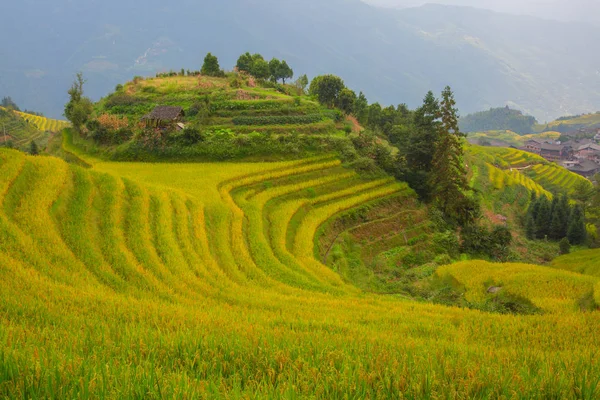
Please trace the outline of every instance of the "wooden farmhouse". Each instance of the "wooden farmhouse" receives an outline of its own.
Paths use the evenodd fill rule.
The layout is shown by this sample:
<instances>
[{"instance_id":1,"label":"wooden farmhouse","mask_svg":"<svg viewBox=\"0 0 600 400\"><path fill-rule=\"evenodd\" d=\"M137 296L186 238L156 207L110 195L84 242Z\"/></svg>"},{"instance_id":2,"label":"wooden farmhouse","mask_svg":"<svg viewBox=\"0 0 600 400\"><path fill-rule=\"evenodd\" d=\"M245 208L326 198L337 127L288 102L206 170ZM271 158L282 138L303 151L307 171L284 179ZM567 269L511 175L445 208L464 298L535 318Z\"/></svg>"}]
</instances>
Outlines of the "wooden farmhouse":
<instances>
[{"instance_id":1,"label":"wooden farmhouse","mask_svg":"<svg viewBox=\"0 0 600 400\"><path fill-rule=\"evenodd\" d=\"M185 114L182 107L172 106L157 106L152 112L142 117L142 121L145 121L146 127L161 128L167 128L176 127L178 123L180 123Z\"/></svg>"}]
</instances>

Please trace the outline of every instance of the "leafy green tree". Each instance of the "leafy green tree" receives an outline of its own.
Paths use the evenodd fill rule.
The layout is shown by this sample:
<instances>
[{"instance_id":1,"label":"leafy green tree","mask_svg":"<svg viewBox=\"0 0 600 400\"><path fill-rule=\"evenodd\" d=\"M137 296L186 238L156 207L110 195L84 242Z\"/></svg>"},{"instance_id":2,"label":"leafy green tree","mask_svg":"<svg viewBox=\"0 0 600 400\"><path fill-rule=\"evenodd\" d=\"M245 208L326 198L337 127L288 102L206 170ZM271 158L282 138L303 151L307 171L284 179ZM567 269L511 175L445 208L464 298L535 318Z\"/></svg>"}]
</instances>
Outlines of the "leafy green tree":
<instances>
[{"instance_id":1,"label":"leafy green tree","mask_svg":"<svg viewBox=\"0 0 600 400\"><path fill-rule=\"evenodd\" d=\"M259 58L255 58L253 62L251 74L258 79L268 79L270 75L270 70L269 63L261 57Z\"/></svg>"},{"instance_id":2,"label":"leafy green tree","mask_svg":"<svg viewBox=\"0 0 600 400\"><path fill-rule=\"evenodd\" d=\"M309 80L306 74L304 74L297 79L295 83L296 87L302 90L302 92L305 92L307 87L308 87L309 81Z\"/></svg>"},{"instance_id":3,"label":"leafy green tree","mask_svg":"<svg viewBox=\"0 0 600 400\"><path fill-rule=\"evenodd\" d=\"M570 243L574 245L580 245L585 243L587 236L587 232L585 222L585 218L582 210L580 206L575 206L572 213L570 220L567 237Z\"/></svg>"},{"instance_id":4,"label":"leafy green tree","mask_svg":"<svg viewBox=\"0 0 600 400\"><path fill-rule=\"evenodd\" d=\"M362 91L361 91L358 96L355 102L355 115L358 120L361 124L366 124L368 115L368 101L366 97Z\"/></svg>"},{"instance_id":5,"label":"leafy green tree","mask_svg":"<svg viewBox=\"0 0 600 400\"><path fill-rule=\"evenodd\" d=\"M238 59L236 64L236 68L240 71L248 73L251 73L253 64L253 60L252 56L249 52L245 52L247 53L241 55Z\"/></svg>"},{"instance_id":6,"label":"leafy green tree","mask_svg":"<svg viewBox=\"0 0 600 400\"><path fill-rule=\"evenodd\" d=\"M438 134L429 182L436 204L448 219L462 226L472 223L477 215L470 215L473 206L464 192L471 190L468 181L464 158L463 144L461 139L465 136L459 131L456 103L451 87L446 87L442 93L442 100L440 106L441 123L437 125Z\"/></svg>"},{"instance_id":7,"label":"leafy green tree","mask_svg":"<svg viewBox=\"0 0 600 400\"><path fill-rule=\"evenodd\" d=\"M572 198L581 206L584 213L585 214L593 199L596 191L594 187L590 182L584 180L580 180L573 186L573 191Z\"/></svg>"},{"instance_id":8,"label":"leafy green tree","mask_svg":"<svg viewBox=\"0 0 600 400\"><path fill-rule=\"evenodd\" d=\"M355 92L347 88L345 88L340 92L337 103L337 107L343 112L348 115L352 114L355 109L355 105L357 98Z\"/></svg>"},{"instance_id":9,"label":"leafy green tree","mask_svg":"<svg viewBox=\"0 0 600 400\"><path fill-rule=\"evenodd\" d=\"M280 60L276 58L272 58L268 65L269 65L270 77L271 80L275 82L279 80L280 78L281 68L281 64L282 64Z\"/></svg>"},{"instance_id":10,"label":"leafy green tree","mask_svg":"<svg viewBox=\"0 0 600 400\"><path fill-rule=\"evenodd\" d=\"M292 79L294 75L294 73L292 69L287 63L284 59L280 65L278 72L278 78L283 80L282 81L284 85L286 81L286 79Z\"/></svg>"},{"instance_id":11,"label":"leafy green tree","mask_svg":"<svg viewBox=\"0 0 600 400\"><path fill-rule=\"evenodd\" d=\"M322 75L313 79L310 85L309 94L316 97L320 103L331 108L336 104L340 93L345 87L343 80L335 75Z\"/></svg>"},{"instance_id":12,"label":"leafy green tree","mask_svg":"<svg viewBox=\"0 0 600 400\"><path fill-rule=\"evenodd\" d=\"M381 105L378 103L374 103L369 105L367 111L367 124L370 128L375 129L379 127L381 123L381 119L382 109Z\"/></svg>"},{"instance_id":13,"label":"leafy green tree","mask_svg":"<svg viewBox=\"0 0 600 400\"><path fill-rule=\"evenodd\" d=\"M33 139L30 143L30 154L36 156L34 155L39 155L39 148L37 144Z\"/></svg>"},{"instance_id":14,"label":"leafy green tree","mask_svg":"<svg viewBox=\"0 0 600 400\"><path fill-rule=\"evenodd\" d=\"M206 76L219 77L224 75L224 74L220 67L219 63L218 58L210 53L208 53L205 58L203 65L201 69L201 74Z\"/></svg>"},{"instance_id":15,"label":"leafy green tree","mask_svg":"<svg viewBox=\"0 0 600 400\"><path fill-rule=\"evenodd\" d=\"M70 98L69 102L65 105L65 109L64 114L68 120L72 123L73 127L78 131L80 131L82 126L88 121L89 117L93 110L93 104L88 98L83 96L84 93L83 88L85 81L82 73L78 73L74 82L68 92Z\"/></svg>"}]
</instances>

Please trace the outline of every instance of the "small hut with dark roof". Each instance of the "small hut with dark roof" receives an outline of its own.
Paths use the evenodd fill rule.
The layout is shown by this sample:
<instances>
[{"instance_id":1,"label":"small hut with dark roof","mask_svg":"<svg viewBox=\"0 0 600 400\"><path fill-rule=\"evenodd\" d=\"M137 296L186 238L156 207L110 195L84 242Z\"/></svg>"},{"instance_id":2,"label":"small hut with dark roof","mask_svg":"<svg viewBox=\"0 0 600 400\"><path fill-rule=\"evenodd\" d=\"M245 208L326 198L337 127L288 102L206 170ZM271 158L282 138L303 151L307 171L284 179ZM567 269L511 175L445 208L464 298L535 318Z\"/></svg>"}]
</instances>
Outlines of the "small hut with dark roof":
<instances>
[{"instance_id":1,"label":"small hut with dark roof","mask_svg":"<svg viewBox=\"0 0 600 400\"><path fill-rule=\"evenodd\" d=\"M152 112L142 117L142 121L145 121L147 127L168 127L173 125L181 121L181 119L185 114L182 107L174 106L156 106Z\"/></svg>"}]
</instances>

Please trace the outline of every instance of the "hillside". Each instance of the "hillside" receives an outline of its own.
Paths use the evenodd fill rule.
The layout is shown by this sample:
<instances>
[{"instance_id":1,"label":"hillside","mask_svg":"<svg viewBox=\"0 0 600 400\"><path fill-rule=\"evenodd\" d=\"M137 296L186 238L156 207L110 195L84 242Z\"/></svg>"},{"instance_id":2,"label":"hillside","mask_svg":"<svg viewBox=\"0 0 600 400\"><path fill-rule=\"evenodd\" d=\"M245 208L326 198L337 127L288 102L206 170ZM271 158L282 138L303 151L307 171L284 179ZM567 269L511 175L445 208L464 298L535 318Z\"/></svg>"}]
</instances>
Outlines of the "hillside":
<instances>
[{"instance_id":1,"label":"hillside","mask_svg":"<svg viewBox=\"0 0 600 400\"><path fill-rule=\"evenodd\" d=\"M52 133L58 132L69 125L66 121L54 120L39 116L16 111L10 111L0 107L0 145L10 145L22 150L28 150L30 145L31 141L35 141L41 148L45 147ZM3 134L6 133L6 138Z\"/></svg>"},{"instance_id":2,"label":"hillside","mask_svg":"<svg viewBox=\"0 0 600 400\"><path fill-rule=\"evenodd\" d=\"M336 138L345 136L344 129L351 130L352 126L339 111L325 108L290 85L273 88L257 85L251 77L230 73L226 78L199 76L173 76L142 79L138 78L126 84L96 104L84 131L84 139L95 142L95 148L106 157L117 160L217 160L254 157L270 158L295 157L313 152L323 153L335 146ZM157 129L144 118L154 112L157 107L166 107L181 113L180 126L172 127L167 131Z\"/></svg>"},{"instance_id":3,"label":"hillside","mask_svg":"<svg viewBox=\"0 0 600 400\"><path fill-rule=\"evenodd\" d=\"M480 166L483 162L489 175L489 182L499 190L507 186L519 185L528 187L538 193L545 192L573 194L577 183L581 183L592 186L590 181L554 163L534 154L510 148L496 148L471 145L468 152L473 163Z\"/></svg>"},{"instance_id":4,"label":"hillside","mask_svg":"<svg viewBox=\"0 0 600 400\"><path fill-rule=\"evenodd\" d=\"M358 0L260 1L232 0L225 2L176 0L166 9L163 2L149 0L142 9L132 0L96 2L89 0L77 2L62 0L50 2L36 0L32 2L10 2L0 17L0 36L11 39L0 43L0 54L6 55L0 67L0 92L11 96L26 108L38 110L58 119L67 100L66 90L76 72L83 71L88 81L90 95L96 101L132 75L150 76L174 68L198 69L205 54L210 51L218 55L226 69L231 69L239 55L246 51L259 52L268 57L286 58L298 75L306 73L311 77L327 72L343 76L350 88L363 90L369 99L385 104L396 104L399 92L409 107L414 108L428 89L439 92L447 83L456 91L460 110L465 114L505 105L520 109L542 121L551 121L562 115L597 111L600 90L596 74L600 56L586 45L599 41L600 31L593 25L550 21L468 8L430 5L412 9L388 10L371 7Z\"/></svg>"},{"instance_id":5,"label":"hillside","mask_svg":"<svg viewBox=\"0 0 600 400\"><path fill-rule=\"evenodd\" d=\"M473 144L498 146L503 147L520 147L524 146L526 141L537 138L542 139L558 140L562 136L560 132L549 131L537 134L518 134L509 130L491 130L493 131L475 132L469 133L467 136L469 142Z\"/></svg>"},{"instance_id":6,"label":"hillside","mask_svg":"<svg viewBox=\"0 0 600 400\"><path fill-rule=\"evenodd\" d=\"M414 194L403 184L385 180L360 178L330 156L275 163L120 163L95 160L82 153L92 168L83 169L50 157L29 157L15 151L0 149L0 278L11 285L0 285L0 397L106 398L219 397L282 398L305 397L332 398L444 398L450 393L459 398L506 398L517 392L525 398L596 398L600 374L596 334L600 328L600 318L580 306L590 293L598 298L598 278L536 266L469 261L441 269L438 278L458 282L470 303L510 304L505 297L520 297L537 315L504 315L425 303L396 297L365 294L315 258L319 228L355 208L395 198L407 205ZM488 283L501 286L501 297L486 293Z\"/></svg>"},{"instance_id":7,"label":"hillside","mask_svg":"<svg viewBox=\"0 0 600 400\"><path fill-rule=\"evenodd\" d=\"M491 131L506 130L515 132L522 135L532 133L534 127L537 122L535 118L531 116L525 115L520 111L511 109L507 106L505 107L491 109L487 111L483 111L461 117L459 122L461 131L467 133L486 131Z\"/></svg>"},{"instance_id":8,"label":"hillside","mask_svg":"<svg viewBox=\"0 0 600 400\"><path fill-rule=\"evenodd\" d=\"M575 116L568 116L562 117L548 124L539 124L534 127L534 132L539 132L553 130L564 133L575 131L579 129L592 128L600 128L600 112L596 112Z\"/></svg>"}]
</instances>

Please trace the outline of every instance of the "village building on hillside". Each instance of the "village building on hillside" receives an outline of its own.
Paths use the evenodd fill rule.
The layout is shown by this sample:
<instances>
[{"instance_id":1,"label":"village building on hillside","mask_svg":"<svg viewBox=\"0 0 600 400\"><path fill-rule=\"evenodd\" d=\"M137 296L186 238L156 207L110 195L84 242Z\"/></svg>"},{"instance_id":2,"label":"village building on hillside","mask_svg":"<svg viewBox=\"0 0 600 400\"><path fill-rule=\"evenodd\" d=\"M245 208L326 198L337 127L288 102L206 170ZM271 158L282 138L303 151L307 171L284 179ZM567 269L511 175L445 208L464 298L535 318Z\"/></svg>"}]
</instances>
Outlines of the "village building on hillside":
<instances>
[{"instance_id":1,"label":"village building on hillside","mask_svg":"<svg viewBox=\"0 0 600 400\"><path fill-rule=\"evenodd\" d=\"M539 139L531 139L526 142L524 147L519 148L521 150L537 154L546 159L553 161L566 160L572 157L573 151L572 147L569 145L559 144Z\"/></svg>"},{"instance_id":2,"label":"village building on hillside","mask_svg":"<svg viewBox=\"0 0 600 400\"><path fill-rule=\"evenodd\" d=\"M147 127L160 128L164 129L173 128L181 128L182 122L181 124L182 119L185 115L183 108L175 106L156 106L152 112L142 117L142 121L144 121Z\"/></svg>"},{"instance_id":3,"label":"village building on hillside","mask_svg":"<svg viewBox=\"0 0 600 400\"><path fill-rule=\"evenodd\" d=\"M575 155L576 158L581 159L585 159L594 161L600 157L600 145L591 143L588 143L577 148Z\"/></svg>"},{"instance_id":4,"label":"village building on hillside","mask_svg":"<svg viewBox=\"0 0 600 400\"><path fill-rule=\"evenodd\" d=\"M588 179L592 177L596 174L600 172L600 164L590 160L584 159L576 159L578 160L565 161L560 164L572 172L580 175Z\"/></svg>"}]
</instances>

